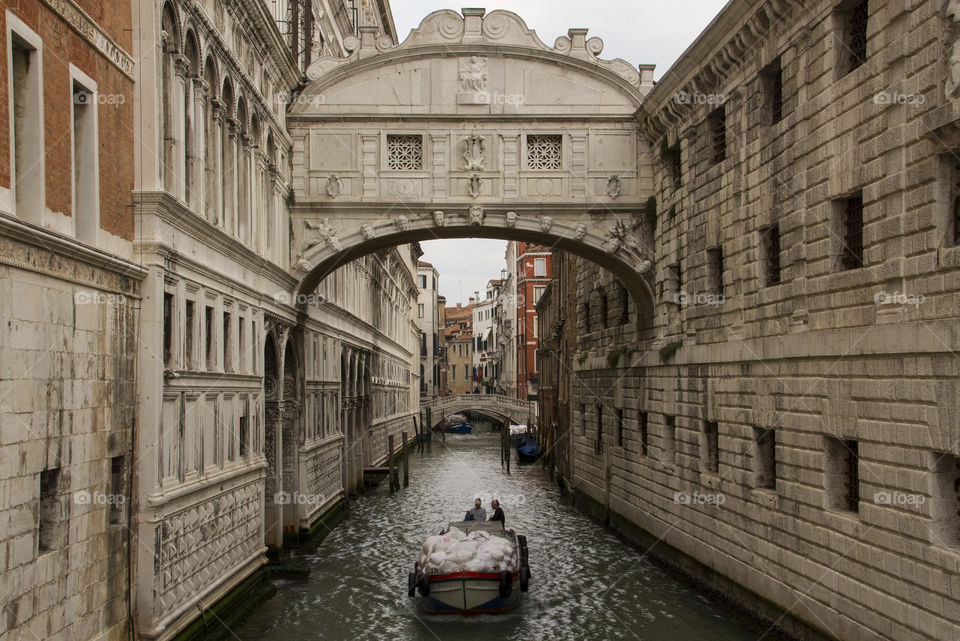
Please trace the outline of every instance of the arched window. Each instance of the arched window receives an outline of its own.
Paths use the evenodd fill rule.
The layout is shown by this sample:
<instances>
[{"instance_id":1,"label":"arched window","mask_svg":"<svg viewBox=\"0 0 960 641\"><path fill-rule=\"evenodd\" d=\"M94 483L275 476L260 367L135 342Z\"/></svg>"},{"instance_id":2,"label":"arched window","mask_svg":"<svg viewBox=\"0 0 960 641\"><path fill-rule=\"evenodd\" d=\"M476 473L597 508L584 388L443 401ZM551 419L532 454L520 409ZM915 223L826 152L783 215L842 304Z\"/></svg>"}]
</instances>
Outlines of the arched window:
<instances>
[{"instance_id":1,"label":"arched window","mask_svg":"<svg viewBox=\"0 0 960 641\"><path fill-rule=\"evenodd\" d=\"M197 168L196 163L195 134L194 129L196 125L195 110L195 84L193 79L199 75L199 50L193 32L188 30L185 40L185 55L189 67L185 81L185 86L183 106L184 122L184 165L185 169L184 184L184 200L196 210L196 200L198 188L196 172Z\"/></svg>"},{"instance_id":2,"label":"arched window","mask_svg":"<svg viewBox=\"0 0 960 641\"><path fill-rule=\"evenodd\" d=\"M204 66L203 78L210 93L204 103L204 111L203 115L205 131L204 140L204 175L205 195L204 210L207 220L216 224L219 218L217 214L217 192L216 171L218 164L218 159L216 154L218 131L213 103L217 98L217 87L218 89L213 59L208 57Z\"/></svg>"},{"instance_id":3,"label":"arched window","mask_svg":"<svg viewBox=\"0 0 960 641\"><path fill-rule=\"evenodd\" d=\"M248 136L248 118L245 100L241 96L238 101L237 114L237 134L235 138L236 149L234 170L236 175L237 195L237 218L236 233L240 239L246 243L250 239L249 214L249 149L246 143Z\"/></svg>"},{"instance_id":4,"label":"arched window","mask_svg":"<svg viewBox=\"0 0 960 641\"><path fill-rule=\"evenodd\" d=\"M174 162L176 151L176 133L174 129L174 97L175 59L179 50L179 34L177 21L171 6L168 4L164 6L161 18L161 29L160 74L161 85L160 90L161 127L160 136L160 169L163 188L169 192L173 192L175 175Z\"/></svg>"},{"instance_id":5,"label":"arched window","mask_svg":"<svg viewBox=\"0 0 960 641\"><path fill-rule=\"evenodd\" d=\"M235 151L231 129L236 125L233 119L233 92L229 77L224 80L221 94L224 112L224 121L221 130L221 156L220 169L222 182L221 225L232 234L235 227L235 186L234 155Z\"/></svg>"}]
</instances>

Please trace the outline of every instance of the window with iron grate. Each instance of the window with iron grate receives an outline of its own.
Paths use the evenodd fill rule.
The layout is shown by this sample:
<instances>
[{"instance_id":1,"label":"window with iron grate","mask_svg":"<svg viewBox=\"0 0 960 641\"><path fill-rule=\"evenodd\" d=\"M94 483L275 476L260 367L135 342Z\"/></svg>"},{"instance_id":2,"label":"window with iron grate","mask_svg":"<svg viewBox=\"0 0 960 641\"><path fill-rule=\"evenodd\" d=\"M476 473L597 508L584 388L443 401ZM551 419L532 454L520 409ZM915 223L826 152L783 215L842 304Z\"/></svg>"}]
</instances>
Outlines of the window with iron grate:
<instances>
[{"instance_id":1,"label":"window with iron grate","mask_svg":"<svg viewBox=\"0 0 960 641\"><path fill-rule=\"evenodd\" d=\"M781 59L778 57L765 68L762 73L764 91L767 95L767 106L770 125L780 121L783 116L783 77L781 63Z\"/></svg>"},{"instance_id":2,"label":"window with iron grate","mask_svg":"<svg viewBox=\"0 0 960 641\"><path fill-rule=\"evenodd\" d=\"M713 164L717 164L723 162L726 157L726 133L725 108L722 106L713 111L707 118L707 126L708 138L710 146L709 150Z\"/></svg>"},{"instance_id":3,"label":"window with iron grate","mask_svg":"<svg viewBox=\"0 0 960 641\"><path fill-rule=\"evenodd\" d=\"M769 286L778 285L781 281L780 238L779 224L775 223L764 230L761 235L761 241L763 257L764 279L764 285Z\"/></svg>"},{"instance_id":4,"label":"window with iron grate","mask_svg":"<svg viewBox=\"0 0 960 641\"><path fill-rule=\"evenodd\" d=\"M713 421L708 421L704 423L703 432L704 441L702 454L704 458L705 469L710 472L715 473L719 472L719 432L718 423Z\"/></svg>"},{"instance_id":5,"label":"window with iron grate","mask_svg":"<svg viewBox=\"0 0 960 641\"><path fill-rule=\"evenodd\" d=\"M863 208L862 191L848 198L840 199L838 205L840 211L842 240L841 257L841 267L845 270L861 268L864 264L863 255Z\"/></svg>"},{"instance_id":6,"label":"window with iron grate","mask_svg":"<svg viewBox=\"0 0 960 641\"><path fill-rule=\"evenodd\" d=\"M708 259L709 281L710 292L722 297L724 292L723 280L724 266L722 247L718 247L707 250Z\"/></svg>"},{"instance_id":7,"label":"window with iron grate","mask_svg":"<svg viewBox=\"0 0 960 641\"><path fill-rule=\"evenodd\" d=\"M562 168L562 135L529 135L527 139L527 149L528 169L535 170L558 170Z\"/></svg>"},{"instance_id":8,"label":"window with iron grate","mask_svg":"<svg viewBox=\"0 0 960 641\"><path fill-rule=\"evenodd\" d=\"M639 414L639 422L638 427L640 443L640 455L644 457L648 455L648 413L642 410Z\"/></svg>"},{"instance_id":9,"label":"window with iron grate","mask_svg":"<svg viewBox=\"0 0 960 641\"><path fill-rule=\"evenodd\" d=\"M392 170L423 170L423 137L418 135L387 135L388 168Z\"/></svg>"},{"instance_id":10,"label":"window with iron grate","mask_svg":"<svg viewBox=\"0 0 960 641\"><path fill-rule=\"evenodd\" d=\"M869 16L868 0L849 0L840 4L838 8L838 28L842 30L841 50L838 56L841 74L844 75L852 71L865 63L867 56L867 32Z\"/></svg>"}]
</instances>

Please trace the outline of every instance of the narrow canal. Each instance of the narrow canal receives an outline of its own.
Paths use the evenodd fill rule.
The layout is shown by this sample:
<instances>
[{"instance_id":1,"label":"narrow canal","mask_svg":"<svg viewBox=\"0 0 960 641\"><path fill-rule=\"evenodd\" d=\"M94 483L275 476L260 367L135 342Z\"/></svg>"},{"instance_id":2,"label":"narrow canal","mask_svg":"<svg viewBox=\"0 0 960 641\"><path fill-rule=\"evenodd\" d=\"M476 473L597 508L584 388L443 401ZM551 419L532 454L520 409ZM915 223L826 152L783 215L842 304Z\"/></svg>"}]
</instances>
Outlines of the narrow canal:
<instances>
[{"instance_id":1,"label":"narrow canal","mask_svg":"<svg viewBox=\"0 0 960 641\"><path fill-rule=\"evenodd\" d=\"M315 553L294 560L312 569L307 582L280 581L277 594L246 620L233 636L241 641L360 640L576 640L636 639L643 641L716 641L757 639L754 634L709 600L680 583L563 500L555 484L539 465L517 467L514 460L510 477L500 469L499 435L483 431L469 435L448 436L445 443L436 438L431 454L411 452L410 486L391 496L385 483L350 504L350 518L332 531ZM500 497L508 527L528 536L532 576L529 590L516 610L504 615L424 615L406 595L407 577L423 539L464 514L478 495L488 509L491 497Z\"/></svg>"}]
</instances>

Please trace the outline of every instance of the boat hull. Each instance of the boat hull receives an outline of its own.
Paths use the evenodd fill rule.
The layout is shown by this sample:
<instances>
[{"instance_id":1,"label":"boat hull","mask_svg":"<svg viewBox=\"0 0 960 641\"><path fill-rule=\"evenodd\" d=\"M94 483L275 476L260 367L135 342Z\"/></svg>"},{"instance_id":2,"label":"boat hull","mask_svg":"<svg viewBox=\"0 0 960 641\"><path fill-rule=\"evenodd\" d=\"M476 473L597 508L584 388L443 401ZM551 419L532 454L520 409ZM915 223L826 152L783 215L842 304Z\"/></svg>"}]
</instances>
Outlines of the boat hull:
<instances>
[{"instance_id":1,"label":"boat hull","mask_svg":"<svg viewBox=\"0 0 960 641\"><path fill-rule=\"evenodd\" d=\"M520 598L519 575L514 572L510 594L504 597L499 594L500 578L497 574L462 572L452 574L431 576L429 580L430 592L423 600L424 609L433 614L466 614L499 613L512 609L518 605Z\"/></svg>"}]
</instances>

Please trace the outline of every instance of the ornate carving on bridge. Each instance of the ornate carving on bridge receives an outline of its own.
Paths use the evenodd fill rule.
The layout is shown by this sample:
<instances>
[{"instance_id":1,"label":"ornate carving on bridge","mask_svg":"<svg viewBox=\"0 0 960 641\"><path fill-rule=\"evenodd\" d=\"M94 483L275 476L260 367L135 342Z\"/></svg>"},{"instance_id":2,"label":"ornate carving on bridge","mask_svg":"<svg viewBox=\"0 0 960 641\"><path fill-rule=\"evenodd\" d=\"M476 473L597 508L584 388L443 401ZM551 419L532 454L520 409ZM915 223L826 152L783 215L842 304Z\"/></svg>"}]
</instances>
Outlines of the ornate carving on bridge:
<instances>
[{"instance_id":1,"label":"ornate carving on bridge","mask_svg":"<svg viewBox=\"0 0 960 641\"><path fill-rule=\"evenodd\" d=\"M433 211L433 219L436 226L441 228L445 226L445 215L443 211Z\"/></svg>"},{"instance_id":2,"label":"ornate carving on bridge","mask_svg":"<svg viewBox=\"0 0 960 641\"><path fill-rule=\"evenodd\" d=\"M607 179L606 187L607 195L613 199L617 199L622 194L623 188L623 184L619 175L612 175Z\"/></svg>"},{"instance_id":3,"label":"ornate carving on bridge","mask_svg":"<svg viewBox=\"0 0 960 641\"><path fill-rule=\"evenodd\" d=\"M586 234L587 230L586 225L580 222L575 229L574 238L579 241L583 240Z\"/></svg>"},{"instance_id":4,"label":"ornate carving on bridge","mask_svg":"<svg viewBox=\"0 0 960 641\"><path fill-rule=\"evenodd\" d=\"M328 178L326 189L326 194L332 198L335 198L341 194L343 189L343 180L338 175L334 174Z\"/></svg>"},{"instance_id":5,"label":"ornate carving on bridge","mask_svg":"<svg viewBox=\"0 0 960 641\"><path fill-rule=\"evenodd\" d=\"M476 174L471 175L468 186L468 190L469 194L472 198L478 198L482 193L482 183L480 175L475 173Z\"/></svg>"},{"instance_id":6,"label":"ornate carving on bridge","mask_svg":"<svg viewBox=\"0 0 960 641\"><path fill-rule=\"evenodd\" d=\"M311 231L314 232L312 238L306 242L297 259L297 267L305 271L310 271L312 265L305 258L311 249L320 244L325 244L331 249L338 252L341 250L341 245L337 234L337 230L330 225L326 217L321 224L315 224L306 219L304 222L304 235L309 236Z\"/></svg>"},{"instance_id":7,"label":"ornate carving on bridge","mask_svg":"<svg viewBox=\"0 0 960 641\"><path fill-rule=\"evenodd\" d=\"M402 215L396 219L395 223L398 230L402 232L407 230L409 227L409 220L406 216Z\"/></svg>"},{"instance_id":8,"label":"ornate carving on bridge","mask_svg":"<svg viewBox=\"0 0 960 641\"><path fill-rule=\"evenodd\" d=\"M544 233L549 233L552 227L553 223L553 218L548 216L540 216L539 220L541 231Z\"/></svg>"},{"instance_id":9,"label":"ornate carving on bridge","mask_svg":"<svg viewBox=\"0 0 960 641\"><path fill-rule=\"evenodd\" d=\"M491 96L487 93L488 81L488 58L481 56L473 56L468 59L459 59L459 90L457 98L459 104L489 104Z\"/></svg>"},{"instance_id":10,"label":"ornate carving on bridge","mask_svg":"<svg viewBox=\"0 0 960 641\"><path fill-rule=\"evenodd\" d=\"M486 143L483 137L478 135L473 135L464 139L464 146L465 150L463 155L466 165L465 169L468 171L483 171L486 160L485 154L486 150Z\"/></svg>"},{"instance_id":11,"label":"ornate carving on bridge","mask_svg":"<svg viewBox=\"0 0 960 641\"><path fill-rule=\"evenodd\" d=\"M361 232L365 240L371 240L376 236L375 231L373 225L367 224L361 226Z\"/></svg>"},{"instance_id":12,"label":"ornate carving on bridge","mask_svg":"<svg viewBox=\"0 0 960 641\"><path fill-rule=\"evenodd\" d=\"M514 212L510 211L511 212L507 212L505 219L506 225L511 228L515 228L518 219L518 215Z\"/></svg>"},{"instance_id":13,"label":"ornate carving on bridge","mask_svg":"<svg viewBox=\"0 0 960 641\"><path fill-rule=\"evenodd\" d=\"M641 256L647 256L648 252L645 249L645 244L642 238L642 230L640 222L630 226L618 218L613 227L608 231L609 245L609 251L614 254L619 254L623 252L633 252ZM641 237L637 237L636 231L641 231Z\"/></svg>"},{"instance_id":14,"label":"ornate carving on bridge","mask_svg":"<svg viewBox=\"0 0 960 641\"><path fill-rule=\"evenodd\" d=\"M478 206L474 206L469 208L469 216L470 224L474 226L479 226L483 224L485 214L483 208Z\"/></svg>"}]
</instances>

